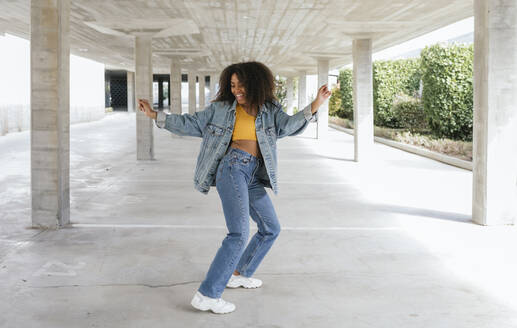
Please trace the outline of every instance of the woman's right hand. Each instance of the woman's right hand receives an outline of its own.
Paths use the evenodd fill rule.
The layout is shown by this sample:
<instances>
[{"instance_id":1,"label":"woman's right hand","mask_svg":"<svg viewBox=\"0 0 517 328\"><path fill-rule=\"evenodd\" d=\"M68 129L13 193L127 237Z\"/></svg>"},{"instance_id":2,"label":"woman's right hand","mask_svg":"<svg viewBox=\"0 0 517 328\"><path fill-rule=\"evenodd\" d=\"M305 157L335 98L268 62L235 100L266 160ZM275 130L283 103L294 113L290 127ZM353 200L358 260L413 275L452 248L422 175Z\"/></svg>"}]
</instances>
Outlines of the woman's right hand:
<instances>
[{"instance_id":1,"label":"woman's right hand","mask_svg":"<svg viewBox=\"0 0 517 328\"><path fill-rule=\"evenodd\" d=\"M152 119L156 119L157 115L157 112L154 111L149 103L147 99L138 99L138 106L141 112L142 111L148 117Z\"/></svg>"}]
</instances>

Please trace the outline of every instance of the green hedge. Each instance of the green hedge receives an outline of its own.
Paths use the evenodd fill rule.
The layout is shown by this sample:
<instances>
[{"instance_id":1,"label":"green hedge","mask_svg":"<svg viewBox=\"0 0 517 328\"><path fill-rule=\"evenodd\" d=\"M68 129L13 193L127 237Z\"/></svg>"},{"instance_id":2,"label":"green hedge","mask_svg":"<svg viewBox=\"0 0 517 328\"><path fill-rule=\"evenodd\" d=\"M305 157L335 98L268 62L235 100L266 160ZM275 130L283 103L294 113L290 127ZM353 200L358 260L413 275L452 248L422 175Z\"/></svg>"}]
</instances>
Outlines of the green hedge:
<instances>
[{"instance_id":1,"label":"green hedge","mask_svg":"<svg viewBox=\"0 0 517 328\"><path fill-rule=\"evenodd\" d=\"M338 76L339 86L339 95L341 99L341 105L340 109L336 114L338 117L346 119L353 120L353 73L352 69L345 69L340 71Z\"/></svg>"},{"instance_id":2,"label":"green hedge","mask_svg":"<svg viewBox=\"0 0 517 328\"><path fill-rule=\"evenodd\" d=\"M473 46L455 45L448 46L434 45L424 49L421 54L421 63L423 87L422 101L432 132L439 137L446 137L458 140L472 140L473 112Z\"/></svg>"},{"instance_id":3,"label":"green hedge","mask_svg":"<svg viewBox=\"0 0 517 328\"><path fill-rule=\"evenodd\" d=\"M275 83L275 89L274 94L278 101L281 105L284 110L288 109L287 108L287 86L286 78L280 77L281 76L276 76L274 81Z\"/></svg>"},{"instance_id":4,"label":"green hedge","mask_svg":"<svg viewBox=\"0 0 517 328\"><path fill-rule=\"evenodd\" d=\"M384 61L377 61L373 63L373 86L374 108L374 120L376 125L395 128L400 127L400 123L394 114L393 109L393 104L396 97L402 95L414 96L419 92L421 75L420 68L420 59L402 59L404 60Z\"/></svg>"},{"instance_id":5,"label":"green hedge","mask_svg":"<svg viewBox=\"0 0 517 328\"><path fill-rule=\"evenodd\" d=\"M473 46L464 46L456 45L450 46L434 45L423 50L420 59L413 59L390 61L377 61L373 63L373 93L375 125L393 128L419 129L428 128L438 137L445 137L458 140L472 140L473 98L472 76L473 56ZM341 99L341 105L334 98L329 113L348 120L353 120L353 74L351 69L340 70L339 79L340 88L338 94ZM417 100L421 82L423 86L422 101Z\"/></svg>"},{"instance_id":6,"label":"green hedge","mask_svg":"<svg viewBox=\"0 0 517 328\"><path fill-rule=\"evenodd\" d=\"M334 87L331 91L333 92L332 93L329 99L329 103L328 105L329 111L329 115L333 116L337 116L340 117L342 108L341 105L341 92L340 88L336 87Z\"/></svg>"}]
</instances>

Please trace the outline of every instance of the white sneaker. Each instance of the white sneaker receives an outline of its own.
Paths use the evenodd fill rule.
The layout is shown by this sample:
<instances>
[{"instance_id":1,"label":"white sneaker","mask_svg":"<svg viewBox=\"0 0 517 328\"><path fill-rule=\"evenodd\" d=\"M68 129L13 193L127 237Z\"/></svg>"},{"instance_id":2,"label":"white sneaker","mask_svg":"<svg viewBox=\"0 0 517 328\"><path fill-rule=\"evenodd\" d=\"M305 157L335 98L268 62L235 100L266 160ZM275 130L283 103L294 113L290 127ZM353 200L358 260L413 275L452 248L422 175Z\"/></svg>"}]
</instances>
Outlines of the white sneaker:
<instances>
[{"instance_id":1,"label":"white sneaker","mask_svg":"<svg viewBox=\"0 0 517 328\"><path fill-rule=\"evenodd\" d=\"M210 310L214 313L221 314L229 313L235 310L236 306L232 303L225 301L221 298L212 298L205 296L198 291L197 291L192 300L191 305L195 308L199 310L204 311Z\"/></svg>"},{"instance_id":2,"label":"white sneaker","mask_svg":"<svg viewBox=\"0 0 517 328\"><path fill-rule=\"evenodd\" d=\"M232 273L232 275L226 286L226 287L233 288L243 287L246 288L257 288L261 286L262 285L262 281L261 280L249 277L245 277L241 275L233 275Z\"/></svg>"}]
</instances>

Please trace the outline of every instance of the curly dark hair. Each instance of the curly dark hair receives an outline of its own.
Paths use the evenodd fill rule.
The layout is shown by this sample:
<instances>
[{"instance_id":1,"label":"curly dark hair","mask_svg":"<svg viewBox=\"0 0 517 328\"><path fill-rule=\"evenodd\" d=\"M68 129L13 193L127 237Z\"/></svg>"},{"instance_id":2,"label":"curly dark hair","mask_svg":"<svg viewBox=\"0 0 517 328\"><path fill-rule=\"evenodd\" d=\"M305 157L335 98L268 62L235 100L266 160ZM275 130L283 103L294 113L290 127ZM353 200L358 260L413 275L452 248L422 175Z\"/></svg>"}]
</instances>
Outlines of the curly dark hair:
<instances>
[{"instance_id":1,"label":"curly dark hair","mask_svg":"<svg viewBox=\"0 0 517 328\"><path fill-rule=\"evenodd\" d=\"M246 99L250 106L256 106L259 108L266 102L272 102L276 100L274 93L275 86L273 74L267 66L259 62L243 62L230 65L223 70L220 76L219 85L219 89L215 101L226 101L231 103L235 100L235 96L231 93L231 78L233 74L236 74L239 80L244 86L246 93Z\"/></svg>"}]
</instances>

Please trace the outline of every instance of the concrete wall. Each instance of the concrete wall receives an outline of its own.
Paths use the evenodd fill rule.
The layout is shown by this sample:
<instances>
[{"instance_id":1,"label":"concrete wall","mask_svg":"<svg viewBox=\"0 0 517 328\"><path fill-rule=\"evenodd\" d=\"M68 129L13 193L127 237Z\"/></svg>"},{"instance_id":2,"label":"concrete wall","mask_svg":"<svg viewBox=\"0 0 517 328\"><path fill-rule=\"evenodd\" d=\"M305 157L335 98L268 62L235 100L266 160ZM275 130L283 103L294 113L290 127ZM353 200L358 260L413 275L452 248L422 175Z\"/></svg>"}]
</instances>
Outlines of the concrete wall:
<instances>
[{"instance_id":1,"label":"concrete wall","mask_svg":"<svg viewBox=\"0 0 517 328\"><path fill-rule=\"evenodd\" d=\"M27 40L7 35L0 37L0 70L2 74L0 78L0 135L30 129L30 44ZM87 122L101 119L105 116L104 97L104 65L94 61L71 55L70 60L70 119L71 123Z\"/></svg>"},{"instance_id":2,"label":"concrete wall","mask_svg":"<svg viewBox=\"0 0 517 328\"><path fill-rule=\"evenodd\" d=\"M30 104L6 104L4 105L0 105L0 135L4 135L8 133L17 132L30 129Z\"/></svg>"}]
</instances>

